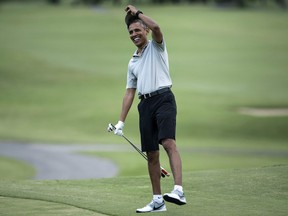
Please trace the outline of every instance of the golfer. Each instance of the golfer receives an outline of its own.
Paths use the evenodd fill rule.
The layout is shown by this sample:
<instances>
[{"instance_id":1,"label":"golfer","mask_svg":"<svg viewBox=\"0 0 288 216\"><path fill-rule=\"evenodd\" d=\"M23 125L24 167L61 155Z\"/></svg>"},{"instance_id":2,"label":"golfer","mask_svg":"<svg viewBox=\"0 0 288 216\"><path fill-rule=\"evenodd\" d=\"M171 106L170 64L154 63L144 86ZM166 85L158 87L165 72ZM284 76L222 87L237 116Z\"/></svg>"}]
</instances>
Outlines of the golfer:
<instances>
[{"instance_id":1,"label":"golfer","mask_svg":"<svg viewBox=\"0 0 288 216\"><path fill-rule=\"evenodd\" d=\"M142 151L147 153L148 161L148 170L152 186L153 196L152 201L144 207L136 210L137 213L154 212L166 211L165 201L174 203L178 205L186 204L182 186L182 164L180 156L177 150L175 139L176 125L176 117L177 109L175 99L171 90L172 84L169 72L169 66L168 57L165 40L158 24L153 20L131 5L129 5L125 8L126 14L125 20L130 38L137 48L130 61L128 67L126 90L122 104L122 109L119 120L115 127L114 134L122 136L123 134L124 123L134 99L136 89L140 100L138 105L139 117L139 123L141 138L141 145ZM171 193L166 193L162 196L160 180L159 143L163 146L167 153L174 179L174 188ZM147 36L150 31L152 32L152 40L148 40ZM110 124L107 131L114 131Z\"/></svg>"}]
</instances>

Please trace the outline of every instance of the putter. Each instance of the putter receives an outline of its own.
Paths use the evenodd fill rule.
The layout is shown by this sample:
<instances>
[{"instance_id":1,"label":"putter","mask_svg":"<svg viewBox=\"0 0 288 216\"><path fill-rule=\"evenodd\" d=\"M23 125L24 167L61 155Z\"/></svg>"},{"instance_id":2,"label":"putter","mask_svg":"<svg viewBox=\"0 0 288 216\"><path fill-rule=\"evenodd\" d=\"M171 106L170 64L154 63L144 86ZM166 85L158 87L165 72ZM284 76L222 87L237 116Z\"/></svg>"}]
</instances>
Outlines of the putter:
<instances>
[{"instance_id":1,"label":"putter","mask_svg":"<svg viewBox=\"0 0 288 216\"><path fill-rule=\"evenodd\" d=\"M147 162L148 160L147 155L141 151L138 147L133 144L126 136L122 135L121 136L138 152ZM168 178L170 175L171 174L167 171L161 166L160 165L161 175L164 179L166 175ZM111 123L109 124L113 127L113 131L117 128L112 124Z\"/></svg>"}]
</instances>

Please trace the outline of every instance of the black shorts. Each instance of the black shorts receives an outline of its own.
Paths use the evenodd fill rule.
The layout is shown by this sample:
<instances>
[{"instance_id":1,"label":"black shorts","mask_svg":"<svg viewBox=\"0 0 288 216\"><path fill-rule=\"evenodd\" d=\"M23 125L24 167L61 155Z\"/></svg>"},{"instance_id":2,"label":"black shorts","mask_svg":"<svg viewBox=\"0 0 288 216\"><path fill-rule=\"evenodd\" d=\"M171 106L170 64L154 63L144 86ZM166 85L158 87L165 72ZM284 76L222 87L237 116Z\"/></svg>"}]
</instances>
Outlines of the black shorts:
<instances>
[{"instance_id":1,"label":"black shorts","mask_svg":"<svg viewBox=\"0 0 288 216\"><path fill-rule=\"evenodd\" d=\"M143 152L147 152L159 150L159 144L161 144L163 139L171 138L175 140L176 132L176 120L177 108L174 95L173 95L172 91L168 91L158 95L146 99L142 99L138 105L139 117L139 123L141 138L141 146Z\"/></svg>"}]
</instances>

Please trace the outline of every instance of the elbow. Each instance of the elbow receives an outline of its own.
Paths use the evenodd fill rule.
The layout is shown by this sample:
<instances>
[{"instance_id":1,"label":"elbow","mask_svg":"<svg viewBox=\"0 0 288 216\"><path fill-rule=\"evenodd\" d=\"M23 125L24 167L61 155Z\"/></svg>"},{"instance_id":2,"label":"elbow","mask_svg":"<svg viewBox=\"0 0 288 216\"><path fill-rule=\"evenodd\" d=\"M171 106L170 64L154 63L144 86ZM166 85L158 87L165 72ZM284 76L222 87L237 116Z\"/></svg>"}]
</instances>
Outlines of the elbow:
<instances>
[{"instance_id":1,"label":"elbow","mask_svg":"<svg viewBox=\"0 0 288 216\"><path fill-rule=\"evenodd\" d=\"M160 26L156 24L154 24L151 28L152 32L156 32L155 33L162 31L160 29Z\"/></svg>"},{"instance_id":2,"label":"elbow","mask_svg":"<svg viewBox=\"0 0 288 216\"><path fill-rule=\"evenodd\" d=\"M136 89L130 88L126 90L125 98L126 96L126 98L131 100L132 99L133 101L133 97L134 99Z\"/></svg>"}]
</instances>

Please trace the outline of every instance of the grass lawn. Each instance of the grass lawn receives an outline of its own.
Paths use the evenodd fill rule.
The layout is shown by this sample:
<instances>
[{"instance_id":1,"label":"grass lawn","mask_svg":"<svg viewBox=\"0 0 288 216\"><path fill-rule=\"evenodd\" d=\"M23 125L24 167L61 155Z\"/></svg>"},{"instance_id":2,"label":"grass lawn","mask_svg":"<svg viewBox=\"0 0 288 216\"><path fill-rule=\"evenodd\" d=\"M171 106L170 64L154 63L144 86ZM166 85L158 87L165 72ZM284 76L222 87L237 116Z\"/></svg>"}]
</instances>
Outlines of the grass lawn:
<instances>
[{"instance_id":1,"label":"grass lawn","mask_svg":"<svg viewBox=\"0 0 288 216\"><path fill-rule=\"evenodd\" d=\"M103 214L122 216L135 215L135 209L141 207L150 201L150 193L149 180L148 176L130 177L132 176L98 180L62 181L1 181L0 188L0 201L1 199L0 211L7 215L13 215L21 209L21 211L18 215L50 215L54 214L61 215L98 215L93 212L99 212ZM168 211L160 214L163 215L179 215L188 216L193 215L202 216L221 216L225 215L242 216L251 215L268 216L272 215L283 216L287 214L288 209L287 205L288 191L287 185L288 171L287 166L279 166L250 169L240 169L186 172L184 183L186 190L187 205L180 207L167 203ZM172 184L171 178L162 180L163 191L167 191L171 190ZM11 206L11 202L17 204Z\"/></svg>"},{"instance_id":2,"label":"grass lawn","mask_svg":"<svg viewBox=\"0 0 288 216\"><path fill-rule=\"evenodd\" d=\"M42 5L34 5L4 4L1 9L0 20L0 89L0 139L35 142L92 143L103 143L120 142L105 131L108 123L117 121L125 88L127 64L135 48L129 39L123 20L124 13L122 8L72 8L67 6L57 7L49 7ZM168 47L173 87L178 104L178 143L185 146L196 145L199 139L205 139L204 145L213 145L212 141L229 139L247 141L253 140L256 145L261 145L262 141L273 140L274 145L287 140L288 117L257 118L237 114L236 109L243 106L262 107L288 107L287 82L288 43L286 39L288 35L288 14L281 11L249 11L221 10L213 8L168 6L166 7L143 7L143 11L157 20L161 25ZM126 122L126 132L135 140L139 140L138 129L137 98Z\"/></svg>"},{"instance_id":3,"label":"grass lawn","mask_svg":"<svg viewBox=\"0 0 288 216\"><path fill-rule=\"evenodd\" d=\"M202 148L200 149L180 149L181 157L183 164L183 172L206 170L230 169L237 168L246 168L277 165L288 163L288 154L282 154L279 152L243 151L224 148L223 150L218 148L216 152L212 149ZM109 158L113 161L119 166L120 170L120 176L137 176L142 175L148 173L147 168L147 164L143 158L135 152L89 152L85 154L106 158ZM171 172L169 164L169 161L165 152L161 150L161 164L167 171Z\"/></svg>"},{"instance_id":4,"label":"grass lawn","mask_svg":"<svg viewBox=\"0 0 288 216\"><path fill-rule=\"evenodd\" d=\"M22 161L20 161L13 159L5 157L1 157L0 155L0 180L4 180L23 179L27 179L31 178L35 174L35 170L31 166L27 164Z\"/></svg>"},{"instance_id":5,"label":"grass lawn","mask_svg":"<svg viewBox=\"0 0 288 216\"><path fill-rule=\"evenodd\" d=\"M185 192L189 203L181 208L167 204L169 211L162 215L220 215L287 215L287 211L288 116L258 117L238 114L237 110L241 107L272 108L288 108L288 42L288 13L278 10L230 10L186 5L182 6L140 7L144 12L158 21L164 33L169 55L171 74L178 107L177 142L183 158ZM129 40L124 24L124 8L114 7L93 8L60 6L52 7L41 4L16 4L1 4L0 18L0 141L9 141L37 143L127 143L122 139L106 132L108 122L117 122L125 88L127 65L135 48ZM71 181L48 181L20 180L29 177L35 172L31 167L6 158L0 158L0 215L100 215L96 212L111 215L134 215L134 211L150 201L150 187L144 160L134 152L120 153L84 152L88 154L111 158L121 167L121 176L113 179ZM125 125L125 135L139 146L137 103L136 98ZM163 180L163 192L170 191L173 183L171 178ZM169 167L167 160L162 152L162 166Z\"/></svg>"}]
</instances>

